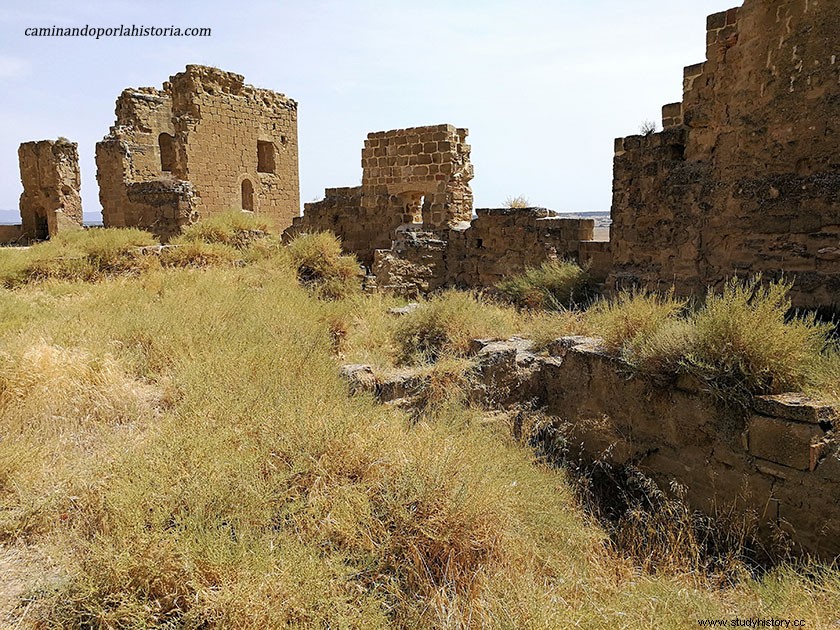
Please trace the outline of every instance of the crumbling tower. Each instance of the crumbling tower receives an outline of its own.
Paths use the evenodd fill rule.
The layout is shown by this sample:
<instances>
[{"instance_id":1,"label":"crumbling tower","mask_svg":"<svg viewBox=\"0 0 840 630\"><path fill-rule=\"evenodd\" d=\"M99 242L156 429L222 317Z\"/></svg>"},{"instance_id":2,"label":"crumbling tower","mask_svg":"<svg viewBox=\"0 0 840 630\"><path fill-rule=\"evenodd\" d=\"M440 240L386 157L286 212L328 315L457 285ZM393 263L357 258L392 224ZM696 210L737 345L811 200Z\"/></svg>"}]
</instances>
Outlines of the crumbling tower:
<instances>
[{"instance_id":1,"label":"crumbling tower","mask_svg":"<svg viewBox=\"0 0 840 630\"><path fill-rule=\"evenodd\" d=\"M83 221L80 188L81 184L77 144L62 138L54 141L48 140L26 142L21 144L18 150L21 180L24 190L20 198L20 210L22 221L22 235L23 239L43 240L55 235L61 230L81 226Z\"/></svg>"},{"instance_id":2,"label":"crumbling tower","mask_svg":"<svg viewBox=\"0 0 840 630\"><path fill-rule=\"evenodd\" d=\"M283 229L299 214L298 144L297 139L297 103L281 94L244 84L244 76L209 67L189 65L184 72L172 76L162 89L144 88L123 90L116 104L116 122L108 134L97 146L97 176L105 226L143 227L165 239L179 232L183 226L201 218L232 210L252 211Z\"/></svg>"},{"instance_id":3,"label":"crumbling tower","mask_svg":"<svg viewBox=\"0 0 840 630\"><path fill-rule=\"evenodd\" d=\"M840 12L833 0L746 0L742 7L708 16L706 61L685 68L683 101L663 107L663 132L617 139L615 148L611 244L613 267L609 282L612 286L642 285L651 288L674 286L680 294L701 294L735 274L765 273L766 278L783 272L794 280L793 299L798 306L837 305L840 292L840 36Z\"/></svg>"}]
</instances>

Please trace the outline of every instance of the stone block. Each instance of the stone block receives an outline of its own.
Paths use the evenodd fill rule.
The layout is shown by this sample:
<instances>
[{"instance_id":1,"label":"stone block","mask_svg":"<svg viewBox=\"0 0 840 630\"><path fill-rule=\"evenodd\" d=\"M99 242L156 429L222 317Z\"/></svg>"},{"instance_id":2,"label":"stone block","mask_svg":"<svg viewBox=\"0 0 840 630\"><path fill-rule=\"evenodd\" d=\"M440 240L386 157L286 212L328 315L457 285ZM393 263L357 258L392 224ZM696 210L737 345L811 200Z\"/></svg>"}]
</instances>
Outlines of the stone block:
<instances>
[{"instance_id":1,"label":"stone block","mask_svg":"<svg viewBox=\"0 0 840 630\"><path fill-rule=\"evenodd\" d=\"M748 426L748 441L750 455L799 470L809 470L811 466L811 446L822 440L825 432L818 426L782 420L756 414L751 417Z\"/></svg>"}]
</instances>

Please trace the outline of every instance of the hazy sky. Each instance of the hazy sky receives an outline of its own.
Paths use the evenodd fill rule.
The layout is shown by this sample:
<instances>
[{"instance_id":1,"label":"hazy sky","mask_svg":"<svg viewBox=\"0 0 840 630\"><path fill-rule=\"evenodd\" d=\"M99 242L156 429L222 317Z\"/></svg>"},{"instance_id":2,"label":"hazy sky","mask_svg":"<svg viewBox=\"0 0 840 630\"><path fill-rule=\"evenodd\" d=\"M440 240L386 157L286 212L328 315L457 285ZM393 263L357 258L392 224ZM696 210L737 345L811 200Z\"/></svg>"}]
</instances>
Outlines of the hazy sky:
<instances>
[{"instance_id":1,"label":"hazy sky","mask_svg":"<svg viewBox=\"0 0 840 630\"><path fill-rule=\"evenodd\" d=\"M245 75L246 82L283 93L299 102L301 202L322 198L323 188L360 184L360 151L367 132L446 122L469 128L476 176L472 183L476 207L499 206L508 196L525 195L533 204L568 211L607 210L610 204L613 138L637 133L643 120L660 120L661 105L681 99L682 67L704 60L705 15L739 4L737 0L425 0L421 2L364 0L159 2L143 0L101 2L30 0L11 6L4 0L0 21L0 208L16 210L21 190L16 148L23 141L64 136L79 143L85 213L99 212L93 148L114 121L114 101L124 87L159 86L189 63L211 65ZM54 38L23 36L26 27L120 26L211 27L212 37Z\"/></svg>"}]
</instances>

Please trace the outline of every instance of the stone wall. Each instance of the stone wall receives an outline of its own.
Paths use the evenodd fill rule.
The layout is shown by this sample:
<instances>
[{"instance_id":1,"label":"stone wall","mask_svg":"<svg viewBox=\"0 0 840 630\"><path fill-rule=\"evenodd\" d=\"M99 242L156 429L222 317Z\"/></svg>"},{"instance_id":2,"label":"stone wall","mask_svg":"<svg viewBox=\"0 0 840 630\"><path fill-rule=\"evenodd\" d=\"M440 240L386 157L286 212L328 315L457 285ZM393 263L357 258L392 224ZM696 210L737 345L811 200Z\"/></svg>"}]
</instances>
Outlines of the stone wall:
<instances>
[{"instance_id":1,"label":"stone wall","mask_svg":"<svg viewBox=\"0 0 840 630\"><path fill-rule=\"evenodd\" d=\"M332 231L341 239L345 251L355 254L375 274L377 286L406 295L415 295L453 286L469 288L491 286L504 277L558 258L578 260L593 267L602 281L609 260L606 247L583 248L593 237L594 221L583 219L563 219L545 208L478 209L474 220L472 210L470 147L464 143L469 131L448 124L370 133L362 151L362 186L327 189L323 200L305 204L304 212L283 235L286 240L302 232Z\"/></svg>"},{"instance_id":2,"label":"stone wall","mask_svg":"<svg viewBox=\"0 0 840 630\"><path fill-rule=\"evenodd\" d=\"M22 143L18 150L21 180L24 190L20 198L20 210L22 222L19 236L14 239L43 240L55 235L62 229L71 229L82 225L83 219L80 192L81 182L77 144L63 139L53 141L47 140Z\"/></svg>"},{"instance_id":3,"label":"stone wall","mask_svg":"<svg viewBox=\"0 0 840 630\"><path fill-rule=\"evenodd\" d=\"M690 378L680 377L668 384L629 374L626 364L602 351L598 339L569 337L554 341L546 354L534 353L530 340L514 339L507 341L477 340L473 343L475 365L469 399L492 408L516 406L543 410L558 430L568 457L619 465L632 464L654 479L666 493L674 481L684 488L686 502L709 515L740 515L756 526L759 538L770 544L784 534L796 554L813 554L829 561L840 555L840 446L836 437L840 414L832 407L799 394L755 397L749 410L735 410L722 406L719 400ZM354 389L372 390L383 402L396 399L409 406L425 385L422 369L374 378L372 370L362 366L347 366L344 371Z\"/></svg>"},{"instance_id":4,"label":"stone wall","mask_svg":"<svg viewBox=\"0 0 840 630\"><path fill-rule=\"evenodd\" d=\"M396 228L402 223L402 213L397 209L383 209L368 202L364 187L329 188L325 190L325 199L318 201L304 204L304 214L293 219L292 226L284 232L284 240L288 241L296 235L305 232L331 231L341 239L344 250L355 254L364 265L371 267L375 249L390 247ZM387 204L387 198L381 200Z\"/></svg>"},{"instance_id":5,"label":"stone wall","mask_svg":"<svg viewBox=\"0 0 840 630\"><path fill-rule=\"evenodd\" d=\"M594 220L563 218L544 208L497 208L476 210L477 217L471 222L461 222L448 229L428 230L425 224L404 224L396 230L394 242L390 248L376 251L373 269L378 287L404 295L414 296L447 287L470 288L490 288L505 277L519 274L552 260L575 260L587 265L593 256L581 256L582 246L593 238Z\"/></svg>"},{"instance_id":6,"label":"stone wall","mask_svg":"<svg viewBox=\"0 0 840 630\"><path fill-rule=\"evenodd\" d=\"M104 140L97 144L97 174L105 226L131 226L149 229L165 239L179 232L183 226L201 218L232 210L255 212L281 229L290 225L299 212L297 121L297 103L280 94L244 84L243 76L209 67L189 65L184 72L175 75L159 90L152 88L127 89L117 98L116 123Z\"/></svg>"},{"instance_id":7,"label":"stone wall","mask_svg":"<svg viewBox=\"0 0 840 630\"><path fill-rule=\"evenodd\" d=\"M663 132L644 136L617 139L614 166L610 287L640 285L653 288L674 285L679 294L702 294L708 285L719 286L727 277L761 272L770 277L783 272L795 280L792 298L797 306L837 306L840 287L840 121L837 111L840 106L840 14L832 3L807 0L746 0L741 8L708 16L706 61L685 68L683 101L663 107Z\"/></svg>"},{"instance_id":8,"label":"stone wall","mask_svg":"<svg viewBox=\"0 0 840 630\"><path fill-rule=\"evenodd\" d=\"M303 216L294 219L293 226L284 235L287 240L297 234L305 232L331 231L340 238L346 251L354 253L367 268L373 265L375 250L390 248L398 226L405 224L422 224L428 229L444 229L470 219L472 215L472 194L469 182L473 176L469 145L465 143L468 131L444 124L369 133L361 153L362 186L353 188L328 188L322 201L305 204Z\"/></svg>"}]
</instances>

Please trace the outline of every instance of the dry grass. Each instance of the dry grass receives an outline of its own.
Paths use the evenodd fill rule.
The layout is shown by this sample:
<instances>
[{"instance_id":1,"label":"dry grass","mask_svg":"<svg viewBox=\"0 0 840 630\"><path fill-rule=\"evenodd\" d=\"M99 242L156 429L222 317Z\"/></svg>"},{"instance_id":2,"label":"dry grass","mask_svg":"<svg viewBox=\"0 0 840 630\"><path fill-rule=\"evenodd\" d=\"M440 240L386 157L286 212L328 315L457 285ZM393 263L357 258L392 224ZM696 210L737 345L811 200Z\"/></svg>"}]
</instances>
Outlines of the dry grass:
<instances>
[{"instance_id":1,"label":"dry grass","mask_svg":"<svg viewBox=\"0 0 840 630\"><path fill-rule=\"evenodd\" d=\"M355 256L342 254L340 241L332 233L320 232L311 234L302 234L296 237L289 243L286 252L297 272L298 280L305 286L311 287L319 297L329 299L336 299L348 296L360 290L362 271Z\"/></svg>"},{"instance_id":2,"label":"dry grass","mask_svg":"<svg viewBox=\"0 0 840 630\"><path fill-rule=\"evenodd\" d=\"M450 291L430 299L413 312L401 318L394 331L394 341L398 348L398 360L402 363L421 363L434 362L442 356L462 357L467 354L472 338L509 337L516 329L517 317L511 310L493 304L477 295L456 291Z\"/></svg>"},{"instance_id":3,"label":"dry grass","mask_svg":"<svg viewBox=\"0 0 840 630\"><path fill-rule=\"evenodd\" d=\"M543 465L502 430L449 395L459 378L459 356L470 336L505 336L538 320L464 294L449 294L423 304L415 316L389 317L390 298L354 294L331 301L320 300L296 281L300 270L281 254L241 267L152 269L140 275L96 284L52 281L0 293L0 311L8 316L0 330L0 432L2 553L24 544L50 554L62 578L19 595L8 625L21 619L41 627L426 627L589 628L679 626L710 616L796 613L817 621L840 615L836 572L811 577L785 571L720 592L692 572L650 575L608 549L605 533L581 514L562 472ZM362 396L351 399L337 374L335 354L387 357L407 351L410 356L436 357L437 389L428 413L412 418ZM414 332L407 345L393 330Z\"/></svg>"},{"instance_id":4,"label":"dry grass","mask_svg":"<svg viewBox=\"0 0 840 630\"><path fill-rule=\"evenodd\" d=\"M53 279L62 280L97 281L107 277L137 274L152 268L156 263L154 258L135 252L137 247L156 244L153 238L148 232L136 229L109 229L75 230L62 233L49 241L23 249L7 249L0 252L0 285L10 288L29 283Z\"/></svg>"},{"instance_id":5,"label":"dry grass","mask_svg":"<svg viewBox=\"0 0 840 630\"><path fill-rule=\"evenodd\" d=\"M539 267L528 269L523 274L506 279L495 286L500 297L521 308L533 310L562 310L584 302L588 296L589 282L587 273L573 261L547 261Z\"/></svg>"},{"instance_id":6,"label":"dry grass","mask_svg":"<svg viewBox=\"0 0 840 630\"><path fill-rule=\"evenodd\" d=\"M604 339L606 349L619 355L636 368L651 375L670 376L680 372L691 373L706 382L710 389L728 401L743 402L752 395L807 390L819 394L820 390L830 397L836 396L837 347L829 340L830 326L818 323L813 316L790 316L789 282L763 282L759 276L746 280L731 279L720 293L710 291L702 305L694 311L689 310L685 301L654 294L622 294L614 300L600 302L586 316L592 330Z\"/></svg>"}]
</instances>

